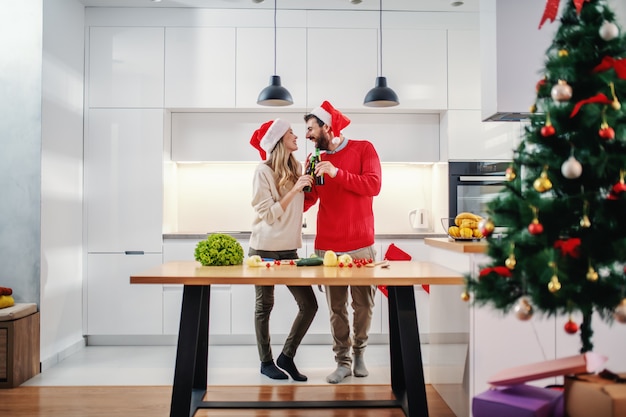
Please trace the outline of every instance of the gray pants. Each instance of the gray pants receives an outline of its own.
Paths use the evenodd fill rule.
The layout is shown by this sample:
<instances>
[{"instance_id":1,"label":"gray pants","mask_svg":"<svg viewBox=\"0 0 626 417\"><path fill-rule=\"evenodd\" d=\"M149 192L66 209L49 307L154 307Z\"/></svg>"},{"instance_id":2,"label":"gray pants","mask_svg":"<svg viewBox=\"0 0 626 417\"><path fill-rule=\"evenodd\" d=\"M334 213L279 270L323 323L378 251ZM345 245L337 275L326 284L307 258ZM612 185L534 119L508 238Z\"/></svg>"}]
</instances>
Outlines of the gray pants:
<instances>
[{"instance_id":1,"label":"gray pants","mask_svg":"<svg viewBox=\"0 0 626 417\"><path fill-rule=\"evenodd\" d=\"M288 357L293 358L304 336L308 330L315 316L318 306L314 292L311 286L286 286L292 294L298 306L298 311L284 345L282 352ZM269 328L270 314L274 305L274 286L255 286L255 330L259 355L261 362L267 362L273 360ZM249 254L261 256L265 258L282 259L293 259L298 257L296 251L284 251L276 252L260 251L250 248Z\"/></svg>"},{"instance_id":2,"label":"gray pants","mask_svg":"<svg viewBox=\"0 0 626 417\"><path fill-rule=\"evenodd\" d=\"M333 351L337 365L351 368L352 360L350 349L355 356L362 356L368 341L368 335L371 324L376 286L342 286L324 286L329 309L331 330L333 338ZM375 259L376 251L372 246L347 253L354 259ZM353 321L353 338L350 337L350 327L348 311L348 295L352 297ZM323 257L325 250L315 250L318 256Z\"/></svg>"}]
</instances>

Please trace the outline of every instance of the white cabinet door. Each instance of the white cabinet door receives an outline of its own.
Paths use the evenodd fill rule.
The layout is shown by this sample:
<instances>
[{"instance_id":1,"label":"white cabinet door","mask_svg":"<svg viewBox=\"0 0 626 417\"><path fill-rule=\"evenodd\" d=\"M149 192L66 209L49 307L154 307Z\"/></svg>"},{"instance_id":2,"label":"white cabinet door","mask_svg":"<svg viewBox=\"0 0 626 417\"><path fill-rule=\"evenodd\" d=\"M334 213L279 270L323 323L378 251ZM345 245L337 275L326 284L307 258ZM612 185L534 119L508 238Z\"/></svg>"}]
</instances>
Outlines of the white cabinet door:
<instances>
[{"instance_id":1,"label":"white cabinet door","mask_svg":"<svg viewBox=\"0 0 626 417\"><path fill-rule=\"evenodd\" d=\"M367 92L373 87L377 74L377 29L328 29L308 28L307 53L308 94L307 107L312 108L319 106L324 100L329 100L337 109L363 108L363 100Z\"/></svg>"},{"instance_id":2,"label":"white cabinet door","mask_svg":"<svg viewBox=\"0 0 626 417\"><path fill-rule=\"evenodd\" d=\"M163 163L162 159L163 137L163 110L127 109L91 109L89 113L88 132L85 142L85 200L87 223L87 247L89 253L100 252L108 252L141 251L162 253L163 193Z\"/></svg>"},{"instance_id":3,"label":"white cabinet door","mask_svg":"<svg viewBox=\"0 0 626 417\"><path fill-rule=\"evenodd\" d=\"M481 100L481 96L480 51L480 36L478 30L449 30L448 35L448 109L480 110Z\"/></svg>"},{"instance_id":4,"label":"white cabinet door","mask_svg":"<svg viewBox=\"0 0 626 417\"><path fill-rule=\"evenodd\" d=\"M370 141L375 147L381 162L431 162L439 160L439 114L417 114L413 113L395 114L374 114L346 112L352 123L343 132L346 137L359 140L364 139Z\"/></svg>"},{"instance_id":5,"label":"white cabinet door","mask_svg":"<svg viewBox=\"0 0 626 417\"><path fill-rule=\"evenodd\" d=\"M135 107L140 108L163 107L163 91L164 79L163 75L164 45L164 28L151 27L90 27L89 32L89 66L88 70L89 90L89 107Z\"/></svg>"},{"instance_id":6,"label":"white cabinet door","mask_svg":"<svg viewBox=\"0 0 626 417\"><path fill-rule=\"evenodd\" d=\"M235 107L235 28L181 28L167 27L165 35L165 107L172 108L198 108Z\"/></svg>"},{"instance_id":7,"label":"white cabinet door","mask_svg":"<svg viewBox=\"0 0 626 417\"><path fill-rule=\"evenodd\" d=\"M274 75L274 30L269 28L237 28L236 107L241 108L256 108L258 95L263 89L269 85L270 76ZM277 28L276 35L276 75L280 75L282 86L289 91L294 101L293 107L306 108L307 79L306 68L306 28ZM297 113L298 121L302 121L301 113ZM300 135L300 130L295 134Z\"/></svg>"},{"instance_id":8,"label":"white cabinet door","mask_svg":"<svg viewBox=\"0 0 626 417\"><path fill-rule=\"evenodd\" d=\"M385 29L383 33L383 71L382 75L387 77L388 86L398 94L400 103L399 108L432 110L447 108L447 76L448 66L447 59L446 30ZM371 78L369 89L373 87L374 76Z\"/></svg>"},{"instance_id":9,"label":"white cabinet door","mask_svg":"<svg viewBox=\"0 0 626 417\"><path fill-rule=\"evenodd\" d=\"M249 144L253 132L265 122L279 117L289 122L294 132L298 137L298 149L294 154L297 160L304 161L306 154L307 141L305 137L306 126L301 115L287 114L278 115L274 112L173 112L171 116L172 136L172 152L171 157L173 161L235 162L246 161L261 162L259 152Z\"/></svg>"},{"instance_id":10,"label":"white cabinet door","mask_svg":"<svg viewBox=\"0 0 626 417\"><path fill-rule=\"evenodd\" d=\"M87 258L87 298L86 302L87 316L87 335L162 335L162 316L163 312L162 303L162 285L129 284L131 275L161 264L163 255L159 254L128 255L122 254L89 254Z\"/></svg>"},{"instance_id":11,"label":"white cabinet door","mask_svg":"<svg viewBox=\"0 0 626 417\"><path fill-rule=\"evenodd\" d=\"M513 156L513 151L519 142L522 129L519 122L481 122L480 110L450 110L442 116L442 141L448 144L448 160L511 160Z\"/></svg>"},{"instance_id":12,"label":"white cabinet door","mask_svg":"<svg viewBox=\"0 0 626 417\"><path fill-rule=\"evenodd\" d=\"M212 335L226 335L230 334L231 324L230 309L231 311L231 302L230 285L212 285L211 288L209 312L210 317L209 324L209 333ZM179 331L181 309L183 293L183 287L178 285L163 285L163 333L166 335L177 335Z\"/></svg>"}]
</instances>

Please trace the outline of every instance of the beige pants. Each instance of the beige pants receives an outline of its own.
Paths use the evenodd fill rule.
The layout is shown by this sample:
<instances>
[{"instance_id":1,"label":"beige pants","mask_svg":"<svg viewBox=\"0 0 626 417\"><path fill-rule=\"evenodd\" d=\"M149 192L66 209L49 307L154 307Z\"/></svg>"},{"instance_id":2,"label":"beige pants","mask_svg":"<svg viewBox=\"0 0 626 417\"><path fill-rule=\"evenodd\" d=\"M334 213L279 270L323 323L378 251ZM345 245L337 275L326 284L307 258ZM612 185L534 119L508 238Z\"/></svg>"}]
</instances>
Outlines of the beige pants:
<instances>
[{"instance_id":1,"label":"beige pants","mask_svg":"<svg viewBox=\"0 0 626 417\"><path fill-rule=\"evenodd\" d=\"M357 356L363 355L368 339L368 335L371 324L376 286L324 286L329 309L331 330L333 338L333 348L337 365L351 368L352 360L351 353ZM351 255L353 259L375 258L376 252L373 246L346 253ZM351 339L348 309L349 294L352 298L353 320L353 336ZM323 257L325 250L315 250L318 256Z\"/></svg>"}]
</instances>

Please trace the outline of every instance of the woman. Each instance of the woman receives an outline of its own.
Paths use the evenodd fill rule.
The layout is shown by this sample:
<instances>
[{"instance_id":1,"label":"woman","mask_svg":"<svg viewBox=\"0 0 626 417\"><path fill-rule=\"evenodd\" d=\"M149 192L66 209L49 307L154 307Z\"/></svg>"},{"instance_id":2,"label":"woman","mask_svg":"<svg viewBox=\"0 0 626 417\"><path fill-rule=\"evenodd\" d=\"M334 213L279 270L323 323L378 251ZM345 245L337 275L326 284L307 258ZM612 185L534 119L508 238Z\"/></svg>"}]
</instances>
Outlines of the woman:
<instances>
[{"instance_id":1,"label":"woman","mask_svg":"<svg viewBox=\"0 0 626 417\"><path fill-rule=\"evenodd\" d=\"M256 213L252 226L249 254L278 260L298 258L297 249L302 246L301 228L303 215L304 196L302 191L305 186L311 185L313 180L310 175L302 175L302 166L292 154L298 149L296 136L287 122L279 118L265 123L253 133L250 143L259 151L264 162L259 164L254 173L252 204ZM270 344L269 319L274 303L274 286L255 286L256 299L255 308L255 327L258 349L261 362L261 373L272 379L288 379L284 369L295 381L306 381L307 377L299 372L294 362L296 351L313 320L318 307L312 286L287 286L298 305L299 310L283 347L282 352L274 363Z\"/></svg>"}]
</instances>

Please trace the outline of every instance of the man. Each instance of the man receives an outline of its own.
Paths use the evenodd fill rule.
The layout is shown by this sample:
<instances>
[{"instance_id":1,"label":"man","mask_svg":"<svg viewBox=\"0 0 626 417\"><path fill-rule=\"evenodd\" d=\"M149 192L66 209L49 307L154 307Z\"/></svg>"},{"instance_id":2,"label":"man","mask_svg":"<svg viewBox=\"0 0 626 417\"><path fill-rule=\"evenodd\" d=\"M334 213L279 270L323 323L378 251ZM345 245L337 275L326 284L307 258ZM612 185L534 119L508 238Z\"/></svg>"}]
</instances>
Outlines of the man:
<instances>
[{"instance_id":1,"label":"man","mask_svg":"<svg viewBox=\"0 0 626 417\"><path fill-rule=\"evenodd\" d=\"M381 167L378 155L371 142L360 140L348 140L340 133L351 121L326 100L323 104L304 117L307 127L306 138L314 142L316 147L325 152L315 167L315 175L325 175L324 185L313 185L311 192L305 193L305 212L319 200L315 252L321 258L328 249L340 254L348 253L354 259L373 259L376 254L374 247L374 234L373 197L379 194L381 187ZM374 304L375 286L326 286L325 290L329 308L333 347L338 368L326 378L327 382L335 384L353 374L358 377L366 377L368 373L363 357L368 338ZM350 293L354 312L352 341L347 306Z\"/></svg>"}]
</instances>

